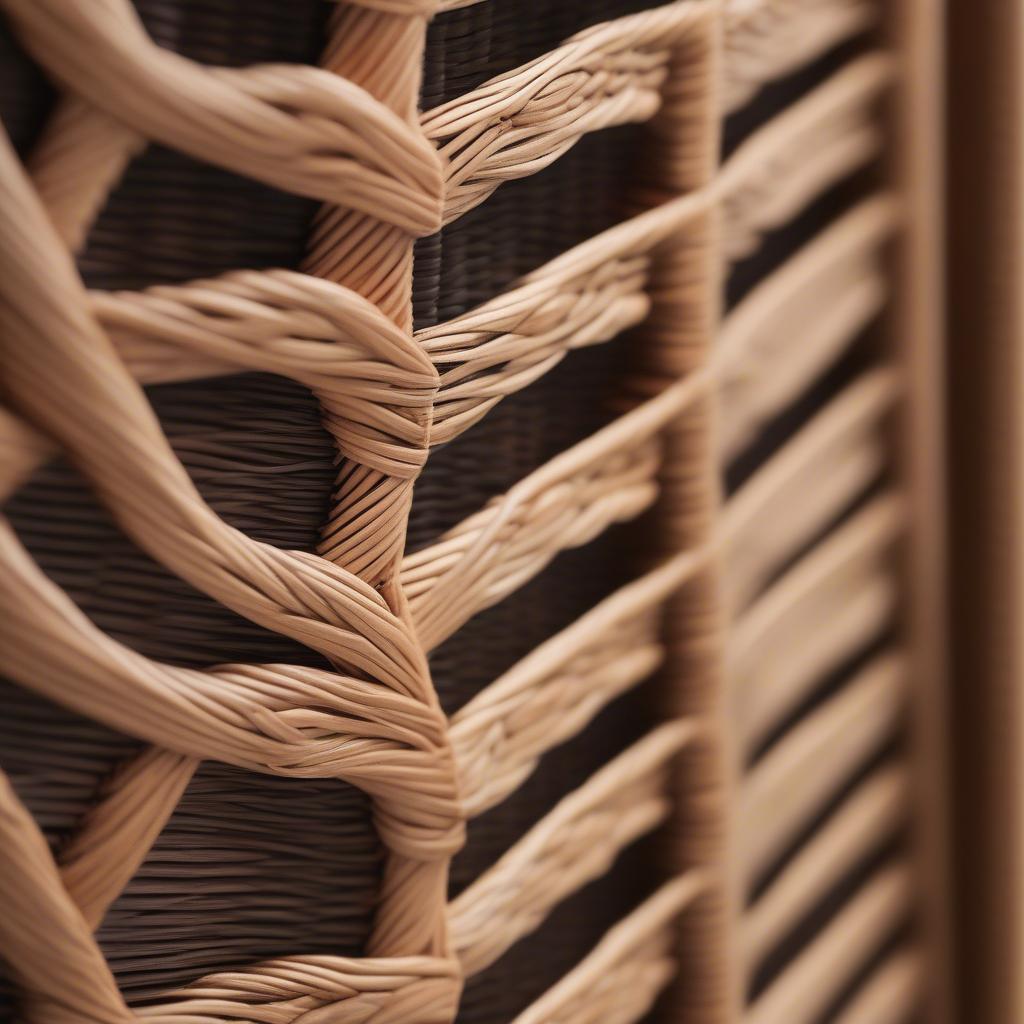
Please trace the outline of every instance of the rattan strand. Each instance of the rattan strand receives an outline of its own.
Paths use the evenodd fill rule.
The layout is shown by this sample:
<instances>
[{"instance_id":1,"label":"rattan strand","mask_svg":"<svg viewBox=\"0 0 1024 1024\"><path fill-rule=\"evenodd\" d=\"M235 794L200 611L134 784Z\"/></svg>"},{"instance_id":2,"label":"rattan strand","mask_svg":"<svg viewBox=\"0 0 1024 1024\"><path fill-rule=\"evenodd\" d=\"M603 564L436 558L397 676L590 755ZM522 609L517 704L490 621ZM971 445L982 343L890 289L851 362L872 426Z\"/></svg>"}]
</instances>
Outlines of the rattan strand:
<instances>
[{"instance_id":1,"label":"rattan strand","mask_svg":"<svg viewBox=\"0 0 1024 1024\"><path fill-rule=\"evenodd\" d=\"M905 868L887 868L876 874L837 916L801 956L753 1005L744 1018L745 1024L812 1024L836 997L865 958L894 932L907 909L911 889Z\"/></svg>"},{"instance_id":2,"label":"rattan strand","mask_svg":"<svg viewBox=\"0 0 1024 1024\"><path fill-rule=\"evenodd\" d=\"M909 806L910 786L905 771L891 766L879 770L844 801L837 813L788 865L769 891L752 905L743 922L743 947L748 971L752 971L772 948L850 872L898 829Z\"/></svg>"},{"instance_id":3,"label":"rattan strand","mask_svg":"<svg viewBox=\"0 0 1024 1024\"><path fill-rule=\"evenodd\" d=\"M538 571L555 553L649 507L659 493L660 435L686 411L719 392L748 415L742 437L792 397L877 308L884 289L874 254L895 222L893 203L881 200L852 215L734 315L715 359L549 465L427 549L399 563L412 482L430 447L469 427L504 395L543 374L570 349L605 339L649 315L649 278L679 235L722 209L730 257L878 150L870 108L890 74L885 59L865 58L754 138L714 177L679 165L656 188L691 189L532 274L511 294L412 340L408 308L411 237L465 212L501 183L551 163L585 131L653 117L686 133L690 107L662 103L665 88L718 97L687 49L705 47L719 4L683 3L585 32L561 49L417 120L414 107L425 16L437 5L419 0L376 0L340 10L324 71L297 67L214 71L155 49L123 0L82 8L4 0L28 47L74 94L58 111L31 164L34 190L6 149L0 167L7 363L12 414L2 413L6 491L57 445L71 452L139 545L222 603L325 654L344 675L288 666L226 666L203 673L160 666L103 637L36 568L9 530L3 534L5 669L28 686L156 745L120 772L56 864L12 790L2 790L5 921L0 946L27 991L32 1020L291 1020L327 1011L340 1021L449 1021L463 973L479 969L614 856L618 847L668 813L664 772L693 729L679 722L652 734L569 798L445 911L445 863L458 846L463 818L493 805L520 783L542 752L581 728L598 707L649 673L662 658L657 621L662 603L723 551L732 603L744 606L776 567L876 474L882 459L870 438L896 391L887 374L868 376L803 432L731 502L720 533L672 559L526 659L447 724L439 713L424 652ZM90 933L157 835L201 757L265 772L349 779L375 797L378 827L392 855L370 958L290 957L204 980L148 1008L127 1010ZM311 245L310 273L250 272L137 294L87 295L67 257L144 136L327 203ZM347 465L321 559L259 545L226 526L203 504L160 433L135 381L179 380L247 367L285 374L313 389ZM566 1020L634 1020L672 973L670 923L706 886L685 875L628 918L565 981L519 1019L530 1024L566 1007ZM868 4L766 0L726 13L726 106L868 24ZM785 323L787 297L806 283L811 261L822 275L813 357L751 413L739 358L770 344L770 332L747 327L766 311ZM753 1008L756 1022L810 1006L803 977L833 943L875 934L887 921L871 888ZM825 459L845 468L768 551L751 522L782 514L777 500ZM874 670L843 699L865 701L866 735L852 734L850 759L889 723L894 700L873 693L899 672ZM769 760L743 791L755 821L761 790L786 773ZM586 705L574 692L594 660L608 673ZM47 941L65 979L57 991L33 949ZM792 786L795 821L819 798ZM886 916L906 888L884 876ZM759 864L786 833L766 828ZM392 63L359 57L369 39ZM841 315L832 300L864 286ZM833 735L821 724L808 745Z\"/></svg>"},{"instance_id":4,"label":"rattan strand","mask_svg":"<svg viewBox=\"0 0 1024 1024\"><path fill-rule=\"evenodd\" d=\"M836 1024L899 1024L911 1016L918 1001L924 980L920 954L912 951L899 950L874 971L852 1003L845 1008L836 1020Z\"/></svg>"}]
</instances>

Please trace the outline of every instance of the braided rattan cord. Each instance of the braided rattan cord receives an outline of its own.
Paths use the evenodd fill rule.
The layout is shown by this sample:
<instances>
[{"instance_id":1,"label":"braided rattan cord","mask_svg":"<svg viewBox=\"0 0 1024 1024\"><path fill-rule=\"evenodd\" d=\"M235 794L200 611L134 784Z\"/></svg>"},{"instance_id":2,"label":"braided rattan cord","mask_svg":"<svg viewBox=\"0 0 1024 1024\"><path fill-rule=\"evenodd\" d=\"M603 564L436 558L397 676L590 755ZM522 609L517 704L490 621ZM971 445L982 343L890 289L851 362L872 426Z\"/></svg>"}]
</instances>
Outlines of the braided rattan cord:
<instances>
[{"instance_id":1,"label":"braided rattan cord","mask_svg":"<svg viewBox=\"0 0 1024 1024\"><path fill-rule=\"evenodd\" d=\"M701 740L701 725L675 720L641 741L558 807L448 908L446 864L460 844L464 819L498 803L525 778L544 751L581 729L600 706L651 673L665 655L659 632L663 604L724 552L723 587L737 609L875 476L883 459L882 421L898 390L886 372L864 377L733 498L719 532L668 560L512 669L447 724L433 692L425 655L471 616L516 589L560 551L650 507L664 490L665 432L708 399L736 403L748 418L723 444L736 447L805 384L877 309L885 289L876 253L899 215L884 197L861 206L731 317L714 356L418 553L401 558L413 482L431 447L470 427L504 396L538 378L572 349L605 340L649 315L651 282L680 239L722 210L728 256L741 256L758 236L877 151L870 107L890 76L885 59L865 57L749 142L719 173L533 273L511 292L454 321L412 336L409 305L412 239L482 202L500 183L550 164L585 132L623 122L693 116L686 103L662 105L665 91L719 100L700 55L723 11L718 3L678 3L586 32L553 53L417 120L418 60L431 3L389 0L339 7L324 70L283 68L213 71L153 50L121 0L79 8L4 0L32 52L76 94L62 105L31 164L34 189L8 149L0 153L0 240L4 263L6 397L4 491L14 486L57 445L72 455L131 536L157 559L226 606L325 655L336 672L281 665L178 669L140 657L99 632L34 565L8 528L2 533L4 669L26 686L155 745L121 771L55 865L37 828L8 787L0 796L7 923L0 926L0 948L28 994L24 1012L30 1020L310 1020L441 1023L453 1017L462 976L481 969L671 809L666 778L681 749ZM151 1007L127 1009L91 934L160 831L200 758L278 774L346 779L371 795L389 863L369 958L293 957L206 978ZM137 293L86 294L68 256L140 141L138 133L326 203L315 230L306 274L255 271ZM283 373L314 390L344 463L320 557L271 549L226 526L202 501L164 439L137 383L186 379L244 368ZM633 1020L671 973L672 921L718 882L694 873L670 882L521 1020ZM788 68L769 41L813 9L816 29L795 60L805 60L867 23L865 4L769 0L727 17L726 104ZM787 317L787 297L811 279L821 284L807 359L753 412L743 394L743 363L753 352L780 359L759 316ZM762 531L795 479L818 476L823 464L843 467L787 530ZM857 906L847 931L872 930L875 905ZM100 53L116 50L118 61L82 60L84 38ZM832 300L864 287L840 312ZM52 962L34 955L41 942L52 946ZM367 60L370 41L389 61Z\"/></svg>"}]
</instances>

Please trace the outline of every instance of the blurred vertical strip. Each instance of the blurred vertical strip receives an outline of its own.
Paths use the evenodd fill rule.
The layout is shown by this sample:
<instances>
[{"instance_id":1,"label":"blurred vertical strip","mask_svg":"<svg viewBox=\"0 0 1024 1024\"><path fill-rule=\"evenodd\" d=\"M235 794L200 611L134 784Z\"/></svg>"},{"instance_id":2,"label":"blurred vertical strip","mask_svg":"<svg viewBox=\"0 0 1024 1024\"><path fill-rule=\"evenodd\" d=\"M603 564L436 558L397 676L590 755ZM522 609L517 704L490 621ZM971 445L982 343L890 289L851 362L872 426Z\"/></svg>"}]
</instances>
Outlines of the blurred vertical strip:
<instances>
[{"instance_id":1,"label":"blurred vertical strip","mask_svg":"<svg viewBox=\"0 0 1024 1024\"><path fill-rule=\"evenodd\" d=\"M953 0L949 6L949 83L948 172L950 204L948 306L950 349L951 494L953 594L955 764L957 783L956 825L959 902L959 955L963 977L960 1020L982 1024L1024 1021L1024 812L1024 503L1024 254L1024 181L1024 0Z\"/></svg>"}]
</instances>

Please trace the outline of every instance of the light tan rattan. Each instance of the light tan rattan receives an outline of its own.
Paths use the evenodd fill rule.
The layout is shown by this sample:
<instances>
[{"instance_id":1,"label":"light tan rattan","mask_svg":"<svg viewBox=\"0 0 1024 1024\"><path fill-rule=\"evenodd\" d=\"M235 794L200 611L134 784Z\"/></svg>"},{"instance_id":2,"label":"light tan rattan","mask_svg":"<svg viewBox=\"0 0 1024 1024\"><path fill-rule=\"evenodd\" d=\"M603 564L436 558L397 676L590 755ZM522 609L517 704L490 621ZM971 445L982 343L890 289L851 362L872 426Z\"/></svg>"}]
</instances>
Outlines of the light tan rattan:
<instances>
[{"instance_id":1,"label":"light tan rattan","mask_svg":"<svg viewBox=\"0 0 1024 1024\"><path fill-rule=\"evenodd\" d=\"M739 891L835 790L844 774L903 714L906 658L887 651L741 780L737 764L822 675L891 618L898 592L890 556L907 525L906 502L892 485L812 551L804 551L890 462L889 414L903 393L899 371L876 367L854 381L723 505L718 469L806 387L882 308L892 289L883 251L906 217L900 195L880 193L858 205L767 278L719 325L719 294L726 263L755 251L762 237L881 151L880 101L895 77L892 55L872 51L853 60L718 163L720 122L758 89L871 25L879 6L864 0L683 0L585 31L550 53L432 111L416 110L426 22L438 10L497 0L362 0L337 5L323 67L207 68L154 46L127 1L1 0L26 48L66 92L26 167L0 141L1 494L59 450L80 468L128 536L160 563L238 614L322 653L332 670L275 664L186 669L151 661L100 632L33 561L8 525L0 526L0 669L24 686L151 745L118 772L55 863L37 826L5 780L0 789L0 953L23 990L26 1021L444 1024L454 1018L463 979L485 968L637 837L669 820L674 875L516 1024L635 1021L676 973L685 979L674 1019L762 1024L813 1019L912 900L905 866L880 872L747 1012L740 1007L743 975L855 857L899 818L909 795L903 766L876 771L763 897L741 914ZM367 957L295 956L206 977L143 1008L128 1008L92 934L153 843L203 758L282 776L343 779L369 794L388 860ZM303 272L239 270L219 278L129 292L87 292L72 259L130 158L152 140L322 203ZM342 468L319 554L279 550L232 529L205 504L163 435L140 385L245 371L283 374L316 393ZM481 203L504 182L540 171L592 130L643 121L651 150L635 192L637 215L529 274L506 293L451 321L412 333L412 242ZM415 480L428 455L577 350L633 328L639 368L632 408L416 553L403 553ZM652 509L657 564L511 668L447 721L430 680L427 653L536 574L560 552ZM498 804L527 778L545 752L579 732L602 707L660 667L671 682L663 723L564 800L450 904L446 877L468 819ZM917 954L884 963L846 1014L849 1021L893 1019L916 992ZM812 622L813 642L794 657L792 638ZM825 745L829 770L807 770Z\"/></svg>"}]
</instances>

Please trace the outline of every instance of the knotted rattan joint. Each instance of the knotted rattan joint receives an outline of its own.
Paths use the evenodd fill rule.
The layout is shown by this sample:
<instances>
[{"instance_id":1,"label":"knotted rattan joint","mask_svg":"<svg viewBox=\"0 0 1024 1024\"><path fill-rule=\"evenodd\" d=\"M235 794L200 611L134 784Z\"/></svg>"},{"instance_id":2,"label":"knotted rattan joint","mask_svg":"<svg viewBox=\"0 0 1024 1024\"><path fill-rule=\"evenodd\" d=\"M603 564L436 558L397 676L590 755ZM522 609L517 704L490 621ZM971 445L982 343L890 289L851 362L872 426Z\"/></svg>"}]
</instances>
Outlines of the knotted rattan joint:
<instances>
[{"instance_id":1,"label":"knotted rattan joint","mask_svg":"<svg viewBox=\"0 0 1024 1024\"><path fill-rule=\"evenodd\" d=\"M6 778L0 772L0 894L6 911L0 918L0 937L6 961L23 989L25 1019L68 1024L85 1019L121 1024L145 1021L214 1024L230 1020L270 1020L286 1024L445 1024L453 1018L461 985L457 963L448 958L424 956L349 959L330 956L285 957L234 971L209 975L180 990L165 994L162 1001L132 1010L127 1008L91 931L94 924L67 883L67 871L60 875L37 824L18 798ZM51 957L37 956L39 947L49 949Z\"/></svg>"},{"instance_id":2,"label":"knotted rattan joint","mask_svg":"<svg viewBox=\"0 0 1024 1024\"><path fill-rule=\"evenodd\" d=\"M97 181L83 181L80 188L103 190L117 177L141 136L288 191L364 211L413 235L428 235L440 226L443 191L442 163L421 132L359 86L323 69L301 65L256 65L241 69L207 67L153 44L128 0L113 0L101 6L48 0L4 0L4 5L27 50L73 94L85 100L101 117L80 106L69 118L88 117L92 152L109 140L109 151L96 169ZM64 201L63 207L73 216L92 215L96 203ZM59 192L67 183L37 165L37 174ZM80 235L80 225L66 225L64 237L74 239ZM68 155L55 149L52 156L59 161Z\"/></svg>"}]
</instances>

